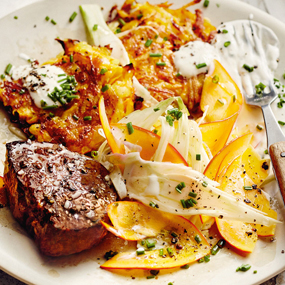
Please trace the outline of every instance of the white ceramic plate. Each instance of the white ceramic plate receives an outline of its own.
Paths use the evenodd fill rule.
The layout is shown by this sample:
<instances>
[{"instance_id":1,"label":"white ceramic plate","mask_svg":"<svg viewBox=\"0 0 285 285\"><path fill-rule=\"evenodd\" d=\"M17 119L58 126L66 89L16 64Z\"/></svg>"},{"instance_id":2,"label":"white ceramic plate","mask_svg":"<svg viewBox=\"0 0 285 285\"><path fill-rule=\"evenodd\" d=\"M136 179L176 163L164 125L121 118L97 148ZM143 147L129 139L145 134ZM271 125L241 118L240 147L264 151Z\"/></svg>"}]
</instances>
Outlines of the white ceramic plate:
<instances>
[{"instance_id":1,"label":"white ceramic plate","mask_svg":"<svg viewBox=\"0 0 285 285\"><path fill-rule=\"evenodd\" d=\"M258 241L255 251L249 256L240 256L225 248L217 255L211 257L211 261L206 264L192 264L188 270L176 270L159 273L158 279L146 280L147 272L143 276L132 279L130 272L123 274L103 270L98 266L103 263L102 255L113 247L114 240L106 238L101 245L90 250L70 257L50 258L41 255L32 241L12 218L8 208L0 209L0 267L6 272L27 283L40 284L99 284L109 285L118 284L166 284L173 281L175 285L182 284L217 284L221 285L232 284L259 284L285 269L285 256L282 252L285 248L285 224L278 225L276 232L276 241L270 242L266 239ZM11 63L18 66L26 62L18 57L19 53L24 53L43 62L61 52L61 47L53 40L57 37L85 40L85 33L83 24L79 11L79 4L96 2L103 6L105 15L116 1L104 0L49 0L33 4L11 14L0 20L0 36L1 40L0 69L4 71L6 64ZM208 8L204 9L205 15L210 18L213 24L217 26L222 22L239 19L247 19L251 12L254 16L254 20L262 23L274 30L280 40L281 48L280 64L276 75L280 78L285 69L285 26L277 20L255 8L240 2L221 0L211 0ZM0 122L1 126L0 135L1 143L17 138L9 133L4 113L0 113ZM283 203L275 181L265 188L270 194L276 197L281 206L279 210L279 219L283 220L284 214ZM246 272L236 272L236 268L244 263L252 264L252 268ZM68 19L75 10L79 14L73 22L69 23ZM178 7L185 4L187 0L176 0L174 7ZM46 15L56 21L58 25L53 25L45 20ZM202 3L191 7L191 9L203 8ZM3 155L5 149L3 144L0 144L0 151ZM117 247L124 247L124 242L118 241ZM277 115L284 121L282 112ZM15 15L19 16L17 20L13 19ZM253 270L257 270L257 274L253 274ZM162 1L150 1L158 3Z\"/></svg>"}]
</instances>

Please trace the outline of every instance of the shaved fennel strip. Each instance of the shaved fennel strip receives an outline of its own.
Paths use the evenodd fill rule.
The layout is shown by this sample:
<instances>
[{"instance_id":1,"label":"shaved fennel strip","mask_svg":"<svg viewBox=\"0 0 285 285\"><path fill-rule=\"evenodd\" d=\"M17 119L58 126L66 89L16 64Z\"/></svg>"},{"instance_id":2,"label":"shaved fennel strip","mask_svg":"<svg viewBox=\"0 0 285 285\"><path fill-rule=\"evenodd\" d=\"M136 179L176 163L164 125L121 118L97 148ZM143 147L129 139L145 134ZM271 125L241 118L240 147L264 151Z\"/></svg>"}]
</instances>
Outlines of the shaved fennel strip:
<instances>
[{"instance_id":1,"label":"shaved fennel strip","mask_svg":"<svg viewBox=\"0 0 285 285\"><path fill-rule=\"evenodd\" d=\"M161 127L162 127L161 136L158 146L155 152L153 157L153 161L161 162L163 159L167 147L169 142L169 138L170 138L174 130L174 128L169 125L164 117L160 117Z\"/></svg>"},{"instance_id":2,"label":"shaved fennel strip","mask_svg":"<svg viewBox=\"0 0 285 285\"><path fill-rule=\"evenodd\" d=\"M112 155L113 159L117 160L117 164L124 164L125 168L123 176L126 181L127 190L130 198L134 198L148 205L151 202L155 202L159 206L160 210L180 215L186 216L198 214L203 214L218 217L223 216L224 219L231 219L238 220L250 223L256 223L266 225L270 225L278 223L278 221L266 216L261 212L247 205L242 201L238 201L235 197L213 186L218 184L206 178L200 173L182 165L177 164L145 161L141 159L138 153L132 153L127 155ZM200 200L195 207L184 210L179 200L189 198L188 194L191 189L195 189L196 185L199 190ZM182 190L182 194L175 194L175 187L178 181L182 181L186 183L188 188ZM152 186L149 182L154 183L156 188L159 184L159 194L157 194L157 189L154 189L155 196L150 194ZM147 180L149 175L157 175L157 182ZM206 187L202 186L203 181L207 181L208 185ZM147 195L144 194L147 188Z\"/></svg>"},{"instance_id":3,"label":"shaved fennel strip","mask_svg":"<svg viewBox=\"0 0 285 285\"><path fill-rule=\"evenodd\" d=\"M137 110L133 112L119 121L119 123L125 124L129 122L132 122L132 124L148 130L150 130L152 127L157 121L162 114L164 114L168 107L176 100L177 100L177 97L172 97L160 102L157 104L151 107L147 108L143 110Z\"/></svg>"}]
</instances>

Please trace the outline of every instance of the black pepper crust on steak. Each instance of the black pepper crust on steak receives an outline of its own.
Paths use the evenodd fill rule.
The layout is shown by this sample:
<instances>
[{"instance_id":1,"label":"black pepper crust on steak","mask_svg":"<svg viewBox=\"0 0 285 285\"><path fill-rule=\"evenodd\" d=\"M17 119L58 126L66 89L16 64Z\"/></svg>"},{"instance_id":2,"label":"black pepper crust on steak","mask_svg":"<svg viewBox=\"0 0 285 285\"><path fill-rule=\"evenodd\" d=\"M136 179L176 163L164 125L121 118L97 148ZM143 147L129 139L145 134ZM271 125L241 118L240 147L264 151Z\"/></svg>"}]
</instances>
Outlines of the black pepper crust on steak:
<instances>
[{"instance_id":1,"label":"black pepper crust on steak","mask_svg":"<svg viewBox=\"0 0 285 285\"><path fill-rule=\"evenodd\" d=\"M107 232L100 223L107 220L106 206L117 199L117 195L109 180L108 171L99 163L85 156L70 151L61 145L48 143L29 142L14 142L6 144L7 151L6 156L4 180L6 187L11 211L18 222L26 228L30 235L34 238L42 253L52 256L58 256L72 254L87 249L100 242Z\"/></svg>"}]
</instances>

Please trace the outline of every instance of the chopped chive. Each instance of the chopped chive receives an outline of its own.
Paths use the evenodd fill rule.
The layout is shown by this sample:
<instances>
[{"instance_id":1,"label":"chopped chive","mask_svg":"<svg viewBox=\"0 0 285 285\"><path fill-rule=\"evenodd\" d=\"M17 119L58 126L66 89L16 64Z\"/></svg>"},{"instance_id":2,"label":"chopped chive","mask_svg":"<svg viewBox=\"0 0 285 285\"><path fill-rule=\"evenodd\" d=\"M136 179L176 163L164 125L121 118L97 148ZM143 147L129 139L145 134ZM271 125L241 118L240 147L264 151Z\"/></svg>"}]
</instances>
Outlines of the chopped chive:
<instances>
[{"instance_id":1,"label":"chopped chive","mask_svg":"<svg viewBox=\"0 0 285 285\"><path fill-rule=\"evenodd\" d=\"M266 87L266 85L265 85L261 82L255 86L256 90L257 95L258 94L262 94L262 93Z\"/></svg>"},{"instance_id":2,"label":"chopped chive","mask_svg":"<svg viewBox=\"0 0 285 285\"><path fill-rule=\"evenodd\" d=\"M203 263L205 261L204 256L202 259L201 257L198 261L198 263Z\"/></svg>"},{"instance_id":3,"label":"chopped chive","mask_svg":"<svg viewBox=\"0 0 285 285\"><path fill-rule=\"evenodd\" d=\"M159 250L159 256L163 256L164 254L164 249L162 248L160 249Z\"/></svg>"},{"instance_id":4,"label":"chopped chive","mask_svg":"<svg viewBox=\"0 0 285 285\"><path fill-rule=\"evenodd\" d=\"M155 128L153 131L154 134L157 134L158 132L157 128L156 130Z\"/></svg>"},{"instance_id":5,"label":"chopped chive","mask_svg":"<svg viewBox=\"0 0 285 285\"><path fill-rule=\"evenodd\" d=\"M223 35L224 34L228 33L228 30L224 29L222 31Z\"/></svg>"},{"instance_id":6,"label":"chopped chive","mask_svg":"<svg viewBox=\"0 0 285 285\"><path fill-rule=\"evenodd\" d=\"M253 189L252 186L244 186L244 188L243 186L244 190L252 190Z\"/></svg>"},{"instance_id":7,"label":"chopped chive","mask_svg":"<svg viewBox=\"0 0 285 285\"><path fill-rule=\"evenodd\" d=\"M6 67L4 73L5 71L5 74L9 75L10 72L12 68L12 64L9 63Z\"/></svg>"},{"instance_id":8,"label":"chopped chive","mask_svg":"<svg viewBox=\"0 0 285 285\"><path fill-rule=\"evenodd\" d=\"M146 245L148 249L150 249L154 247L155 247L155 245L156 241L154 240L147 239L146 241Z\"/></svg>"},{"instance_id":9,"label":"chopped chive","mask_svg":"<svg viewBox=\"0 0 285 285\"><path fill-rule=\"evenodd\" d=\"M51 22L54 26L55 25L58 23L56 21L52 19Z\"/></svg>"},{"instance_id":10,"label":"chopped chive","mask_svg":"<svg viewBox=\"0 0 285 285\"><path fill-rule=\"evenodd\" d=\"M142 248L136 250L137 255L141 255L145 254L145 250Z\"/></svg>"},{"instance_id":11,"label":"chopped chive","mask_svg":"<svg viewBox=\"0 0 285 285\"><path fill-rule=\"evenodd\" d=\"M209 184L205 181L203 181L202 185L203 187L207 187L208 185Z\"/></svg>"},{"instance_id":12,"label":"chopped chive","mask_svg":"<svg viewBox=\"0 0 285 285\"><path fill-rule=\"evenodd\" d=\"M14 16L14 19L18 19L18 16Z\"/></svg>"},{"instance_id":13,"label":"chopped chive","mask_svg":"<svg viewBox=\"0 0 285 285\"><path fill-rule=\"evenodd\" d=\"M180 201L183 208L187 208L186 204L184 199L181 199Z\"/></svg>"},{"instance_id":14,"label":"chopped chive","mask_svg":"<svg viewBox=\"0 0 285 285\"><path fill-rule=\"evenodd\" d=\"M122 18L118 18L119 23L123 26L127 24L126 23Z\"/></svg>"},{"instance_id":15,"label":"chopped chive","mask_svg":"<svg viewBox=\"0 0 285 285\"><path fill-rule=\"evenodd\" d=\"M58 77L62 77L67 75L64 73L62 74L58 74ZM42 73L42 75L43 75L43 74Z\"/></svg>"},{"instance_id":16,"label":"chopped chive","mask_svg":"<svg viewBox=\"0 0 285 285\"><path fill-rule=\"evenodd\" d=\"M164 62L157 62L156 65L159 66L166 66L166 63Z\"/></svg>"},{"instance_id":17,"label":"chopped chive","mask_svg":"<svg viewBox=\"0 0 285 285\"><path fill-rule=\"evenodd\" d=\"M197 197L197 193L193 192L189 192L188 196L195 198Z\"/></svg>"},{"instance_id":18,"label":"chopped chive","mask_svg":"<svg viewBox=\"0 0 285 285\"><path fill-rule=\"evenodd\" d=\"M150 275L145 278L150 279L156 278L155 277L155 275Z\"/></svg>"},{"instance_id":19,"label":"chopped chive","mask_svg":"<svg viewBox=\"0 0 285 285\"><path fill-rule=\"evenodd\" d=\"M197 235L199 234L195 235L194 240L195 238L195 240L199 245L201 243L201 239L199 235Z\"/></svg>"},{"instance_id":20,"label":"chopped chive","mask_svg":"<svg viewBox=\"0 0 285 285\"><path fill-rule=\"evenodd\" d=\"M285 122L279 120L278 123L279 125L284 126L285 124Z\"/></svg>"},{"instance_id":21,"label":"chopped chive","mask_svg":"<svg viewBox=\"0 0 285 285\"><path fill-rule=\"evenodd\" d=\"M220 249L218 245L217 244L213 246L211 250L211 254L214 255L216 255Z\"/></svg>"},{"instance_id":22,"label":"chopped chive","mask_svg":"<svg viewBox=\"0 0 285 285\"><path fill-rule=\"evenodd\" d=\"M196 154L196 161L200 161L201 159L201 154Z\"/></svg>"},{"instance_id":23,"label":"chopped chive","mask_svg":"<svg viewBox=\"0 0 285 285\"><path fill-rule=\"evenodd\" d=\"M157 204L151 201L149 204L149 206L153 207L151 208L156 208L157 206Z\"/></svg>"},{"instance_id":24,"label":"chopped chive","mask_svg":"<svg viewBox=\"0 0 285 285\"><path fill-rule=\"evenodd\" d=\"M219 248L223 248L225 246L226 242L224 239L220 239L217 243L217 244Z\"/></svg>"},{"instance_id":25,"label":"chopped chive","mask_svg":"<svg viewBox=\"0 0 285 285\"><path fill-rule=\"evenodd\" d=\"M91 157L96 158L98 155L98 151L93 151L95 150L91 151Z\"/></svg>"},{"instance_id":26,"label":"chopped chive","mask_svg":"<svg viewBox=\"0 0 285 285\"><path fill-rule=\"evenodd\" d=\"M233 102L237 101L236 100L236 95L233 95Z\"/></svg>"},{"instance_id":27,"label":"chopped chive","mask_svg":"<svg viewBox=\"0 0 285 285\"><path fill-rule=\"evenodd\" d=\"M70 61L72 64L73 60L73 54L71 54L70 57Z\"/></svg>"},{"instance_id":28,"label":"chopped chive","mask_svg":"<svg viewBox=\"0 0 285 285\"><path fill-rule=\"evenodd\" d=\"M166 122L168 122L170 126L173 126L174 118L170 115L168 115L164 118L166 118Z\"/></svg>"},{"instance_id":29,"label":"chopped chive","mask_svg":"<svg viewBox=\"0 0 285 285\"><path fill-rule=\"evenodd\" d=\"M163 55L159 53L150 53L149 56L152 57L160 57Z\"/></svg>"},{"instance_id":30,"label":"chopped chive","mask_svg":"<svg viewBox=\"0 0 285 285\"><path fill-rule=\"evenodd\" d=\"M237 271L235 272L242 271L244 272L247 271L251 268L251 265L247 264L243 264L235 270Z\"/></svg>"},{"instance_id":31,"label":"chopped chive","mask_svg":"<svg viewBox=\"0 0 285 285\"><path fill-rule=\"evenodd\" d=\"M45 106L41 108L44 110L54 109L58 107L58 105L51 105L49 106Z\"/></svg>"},{"instance_id":32,"label":"chopped chive","mask_svg":"<svg viewBox=\"0 0 285 285\"><path fill-rule=\"evenodd\" d=\"M55 117L55 114L51 112L50 111L49 115L51 118Z\"/></svg>"},{"instance_id":33,"label":"chopped chive","mask_svg":"<svg viewBox=\"0 0 285 285\"><path fill-rule=\"evenodd\" d=\"M21 95L25 93L25 90L23 89L22 88L19 92L20 96Z\"/></svg>"},{"instance_id":34,"label":"chopped chive","mask_svg":"<svg viewBox=\"0 0 285 285\"><path fill-rule=\"evenodd\" d=\"M158 37L157 33L154 38L157 39Z\"/></svg>"},{"instance_id":35,"label":"chopped chive","mask_svg":"<svg viewBox=\"0 0 285 285\"><path fill-rule=\"evenodd\" d=\"M193 204L197 204L197 201L191 198L190 199Z\"/></svg>"},{"instance_id":36,"label":"chopped chive","mask_svg":"<svg viewBox=\"0 0 285 285\"><path fill-rule=\"evenodd\" d=\"M255 67L250 67L249 65L245 64L244 63L243 68L249 72L253 72L254 68Z\"/></svg>"},{"instance_id":37,"label":"chopped chive","mask_svg":"<svg viewBox=\"0 0 285 285\"><path fill-rule=\"evenodd\" d=\"M191 266L188 264L186 264L180 267L182 269L187 269Z\"/></svg>"},{"instance_id":38,"label":"chopped chive","mask_svg":"<svg viewBox=\"0 0 285 285\"><path fill-rule=\"evenodd\" d=\"M155 112L159 111L160 109L161 108L157 107L153 109Z\"/></svg>"},{"instance_id":39,"label":"chopped chive","mask_svg":"<svg viewBox=\"0 0 285 285\"><path fill-rule=\"evenodd\" d=\"M285 79L285 72L283 75L283 79Z\"/></svg>"},{"instance_id":40,"label":"chopped chive","mask_svg":"<svg viewBox=\"0 0 285 285\"><path fill-rule=\"evenodd\" d=\"M254 269L253 274L256 274L257 272L257 270L255 270Z\"/></svg>"},{"instance_id":41,"label":"chopped chive","mask_svg":"<svg viewBox=\"0 0 285 285\"><path fill-rule=\"evenodd\" d=\"M132 133L133 135L134 129L132 125L132 122L128 122L126 125L128 130L128 132L131 136Z\"/></svg>"},{"instance_id":42,"label":"chopped chive","mask_svg":"<svg viewBox=\"0 0 285 285\"><path fill-rule=\"evenodd\" d=\"M59 80L56 82L61 83L62 82L67 83L67 78L64 78Z\"/></svg>"},{"instance_id":43,"label":"chopped chive","mask_svg":"<svg viewBox=\"0 0 285 285\"><path fill-rule=\"evenodd\" d=\"M49 21L50 17L48 16L46 16L45 19L47 21Z\"/></svg>"},{"instance_id":44,"label":"chopped chive","mask_svg":"<svg viewBox=\"0 0 285 285\"><path fill-rule=\"evenodd\" d=\"M164 37L163 40L166 41L169 39L166 37Z\"/></svg>"},{"instance_id":45,"label":"chopped chive","mask_svg":"<svg viewBox=\"0 0 285 285\"><path fill-rule=\"evenodd\" d=\"M150 39L146 39L148 40L145 42L145 47L149 47L152 43L154 41Z\"/></svg>"},{"instance_id":46,"label":"chopped chive","mask_svg":"<svg viewBox=\"0 0 285 285\"><path fill-rule=\"evenodd\" d=\"M107 68L103 68L100 70L100 74L103 75L109 70Z\"/></svg>"},{"instance_id":47,"label":"chopped chive","mask_svg":"<svg viewBox=\"0 0 285 285\"><path fill-rule=\"evenodd\" d=\"M174 76L179 77L182 75L179 73L178 73Z\"/></svg>"},{"instance_id":48,"label":"chopped chive","mask_svg":"<svg viewBox=\"0 0 285 285\"><path fill-rule=\"evenodd\" d=\"M212 82L216 84L219 82L219 76L218 75L214 75L212 79Z\"/></svg>"},{"instance_id":49,"label":"chopped chive","mask_svg":"<svg viewBox=\"0 0 285 285\"><path fill-rule=\"evenodd\" d=\"M1 78L2 80L5 79L5 75L3 74L1 74Z\"/></svg>"},{"instance_id":50,"label":"chopped chive","mask_svg":"<svg viewBox=\"0 0 285 285\"><path fill-rule=\"evenodd\" d=\"M204 258L205 263L206 262L209 262L210 260L210 255L206 255Z\"/></svg>"},{"instance_id":51,"label":"chopped chive","mask_svg":"<svg viewBox=\"0 0 285 285\"><path fill-rule=\"evenodd\" d=\"M93 28L91 29L94 31L96 31L98 28L98 24L94 24Z\"/></svg>"},{"instance_id":52,"label":"chopped chive","mask_svg":"<svg viewBox=\"0 0 285 285\"><path fill-rule=\"evenodd\" d=\"M84 121L91 121L92 120L92 116L86 116L82 119L84 119Z\"/></svg>"},{"instance_id":53,"label":"chopped chive","mask_svg":"<svg viewBox=\"0 0 285 285\"><path fill-rule=\"evenodd\" d=\"M216 100L222 105L224 105L224 102L220 99Z\"/></svg>"},{"instance_id":54,"label":"chopped chive","mask_svg":"<svg viewBox=\"0 0 285 285\"><path fill-rule=\"evenodd\" d=\"M117 28L115 32L115 34L121 33L121 29L119 28Z\"/></svg>"},{"instance_id":55,"label":"chopped chive","mask_svg":"<svg viewBox=\"0 0 285 285\"><path fill-rule=\"evenodd\" d=\"M182 182L178 184L175 189L177 192L181 194L183 192L181 190L186 187L186 186L184 182Z\"/></svg>"},{"instance_id":56,"label":"chopped chive","mask_svg":"<svg viewBox=\"0 0 285 285\"><path fill-rule=\"evenodd\" d=\"M102 92L104 92L108 90L109 88L110 87L106 84L107 85L104 85L101 89Z\"/></svg>"},{"instance_id":57,"label":"chopped chive","mask_svg":"<svg viewBox=\"0 0 285 285\"><path fill-rule=\"evenodd\" d=\"M224 47L228 47L231 43L232 42L228 41L224 43Z\"/></svg>"},{"instance_id":58,"label":"chopped chive","mask_svg":"<svg viewBox=\"0 0 285 285\"><path fill-rule=\"evenodd\" d=\"M194 205L193 201L195 201L191 199L187 199L186 201L185 199L186 207L187 209L193 207Z\"/></svg>"},{"instance_id":59,"label":"chopped chive","mask_svg":"<svg viewBox=\"0 0 285 285\"><path fill-rule=\"evenodd\" d=\"M143 16L143 14L139 14L138 16L137 14L137 19L140 20Z\"/></svg>"},{"instance_id":60,"label":"chopped chive","mask_svg":"<svg viewBox=\"0 0 285 285\"><path fill-rule=\"evenodd\" d=\"M178 236L175 232L171 232L171 236L176 237Z\"/></svg>"},{"instance_id":61,"label":"chopped chive","mask_svg":"<svg viewBox=\"0 0 285 285\"><path fill-rule=\"evenodd\" d=\"M70 22L72 22L75 18L77 16L77 12L72 12L74 13L70 16L69 21Z\"/></svg>"},{"instance_id":62,"label":"chopped chive","mask_svg":"<svg viewBox=\"0 0 285 285\"><path fill-rule=\"evenodd\" d=\"M259 130L263 130L263 126L262 126L258 124L257 126L256 124L256 128Z\"/></svg>"},{"instance_id":63,"label":"chopped chive","mask_svg":"<svg viewBox=\"0 0 285 285\"><path fill-rule=\"evenodd\" d=\"M173 250L172 248L167 248L167 253L168 251L169 256L173 256L174 255Z\"/></svg>"},{"instance_id":64,"label":"chopped chive","mask_svg":"<svg viewBox=\"0 0 285 285\"><path fill-rule=\"evenodd\" d=\"M201 64L197 64L196 67L198 69L208 66L207 65L206 63L199 63Z\"/></svg>"},{"instance_id":65,"label":"chopped chive","mask_svg":"<svg viewBox=\"0 0 285 285\"><path fill-rule=\"evenodd\" d=\"M209 0L205 0L203 4L204 7L208 7L210 1Z\"/></svg>"},{"instance_id":66,"label":"chopped chive","mask_svg":"<svg viewBox=\"0 0 285 285\"><path fill-rule=\"evenodd\" d=\"M268 150L266 148L264 151L265 154L268 154Z\"/></svg>"}]
</instances>

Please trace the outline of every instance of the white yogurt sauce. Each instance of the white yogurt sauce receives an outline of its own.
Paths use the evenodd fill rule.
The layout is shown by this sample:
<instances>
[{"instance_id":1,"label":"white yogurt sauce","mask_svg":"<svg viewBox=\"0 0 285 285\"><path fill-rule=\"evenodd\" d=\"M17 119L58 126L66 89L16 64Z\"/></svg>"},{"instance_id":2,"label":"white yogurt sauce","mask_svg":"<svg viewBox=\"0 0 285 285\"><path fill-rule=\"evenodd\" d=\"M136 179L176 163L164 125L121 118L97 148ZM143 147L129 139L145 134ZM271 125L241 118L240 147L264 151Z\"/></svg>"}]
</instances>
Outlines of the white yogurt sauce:
<instances>
[{"instance_id":1,"label":"white yogurt sauce","mask_svg":"<svg viewBox=\"0 0 285 285\"><path fill-rule=\"evenodd\" d=\"M180 74L188 78L208 71L213 59L220 61L240 88L245 90L249 95L254 93L253 87L261 82L267 85L273 80L274 72L277 68L279 55L279 42L277 37L272 30L256 22L248 20L239 20L226 23L218 27L218 33L213 41L212 45L201 41L196 41L188 43L180 48L174 55L174 63L177 70ZM255 67L252 72L248 72L242 65L246 64L250 67ZM207 66L200 69L196 69L196 65L205 62ZM223 46L228 42L228 47Z\"/></svg>"},{"instance_id":2,"label":"white yogurt sauce","mask_svg":"<svg viewBox=\"0 0 285 285\"><path fill-rule=\"evenodd\" d=\"M216 36L213 44L220 54L221 62L238 85L245 90L246 93L250 95L254 94L255 90L254 86L261 82L268 86L274 76L274 72L277 68L279 55L279 42L277 37L272 30L256 22L248 20L240 20L226 23L218 28L220 32ZM244 64L253 67L253 71L249 72L244 68ZM224 42L230 42L229 47L224 47ZM227 33L223 33L222 30L227 31Z\"/></svg>"},{"instance_id":3,"label":"white yogurt sauce","mask_svg":"<svg viewBox=\"0 0 285 285\"><path fill-rule=\"evenodd\" d=\"M40 67L32 65L25 65L12 69L12 78L15 80L22 79L23 85L25 87L28 89L32 99L37 107L41 108L41 102L45 101L47 106L56 105L60 106L60 102L55 102L47 96L56 88L62 91L59 80L60 80L67 76L64 71L60 68L56 66L50 65L45 65ZM65 76L58 76L63 73Z\"/></svg>"},{"instance_id":4,"label":"white yogurt sauce","mask_svg":"<svg viewBox=\"0 0 285 285\"><path fill-rule=\"evenodd\" d=\"M200 41L194 41L188 43L180 48L178 51L174 52L174 63L177 70L181 75L185 77L190 78L198 74L207 72L211 63L212 63L215 58L219 60L219 56L218 52L213 45ZM206 63L206 66L201 68L197 68L197 65Z\"/></svg>"}]
</instances>

